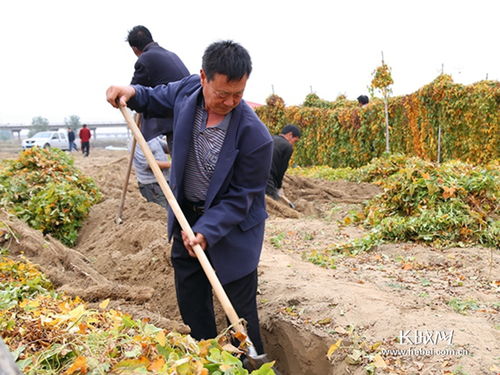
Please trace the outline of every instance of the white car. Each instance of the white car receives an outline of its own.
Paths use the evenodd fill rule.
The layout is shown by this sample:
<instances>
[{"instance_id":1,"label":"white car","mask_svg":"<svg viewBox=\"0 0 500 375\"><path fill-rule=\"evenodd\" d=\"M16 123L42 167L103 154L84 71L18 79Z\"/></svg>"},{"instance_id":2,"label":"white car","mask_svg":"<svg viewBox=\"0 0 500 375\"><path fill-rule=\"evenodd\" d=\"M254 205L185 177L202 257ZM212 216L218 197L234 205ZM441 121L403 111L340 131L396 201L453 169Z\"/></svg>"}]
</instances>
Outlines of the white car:
<instances>
[{"instance_id":1,"label":"white car","mask_svg":"<svg viewBox=\"0 0 500 375\"><path fill-rule=\"evenodd\" d=\"M36 134L30 138L26 139L22 141L22 149L28 149L37 146L43 148L47 148L54 147L59 148L63 150L69 150L69 144L66 132L56 131L43 131Z\"/></svg>"}]
</instances>

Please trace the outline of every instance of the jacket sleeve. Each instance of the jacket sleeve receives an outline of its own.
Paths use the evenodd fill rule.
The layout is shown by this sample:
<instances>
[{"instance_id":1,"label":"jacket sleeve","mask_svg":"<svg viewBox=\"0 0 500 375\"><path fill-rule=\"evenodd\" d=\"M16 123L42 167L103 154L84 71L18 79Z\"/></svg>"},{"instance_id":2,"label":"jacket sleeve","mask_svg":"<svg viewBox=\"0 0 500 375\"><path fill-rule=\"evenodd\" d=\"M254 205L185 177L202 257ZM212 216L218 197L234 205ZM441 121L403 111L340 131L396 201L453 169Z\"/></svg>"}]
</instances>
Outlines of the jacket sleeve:
<instances>
[{"instance_id":1,"label":"jacket sleeve","mask_svg":"<svg viewBox=\"0 0 500 375\"><path fill-rule=\"evenodd\" d=\"M184 86L186 79L171 83L167 85L159 85L153 88L147 87L140 85L132 85L136 92L135 96L130 99L127 104L129 108L145 115L145 117L155 117L160 118L166 116L166 112L171 111L174 107L177 96Z\"/></svg>"},{"instance_id":2,"label":"jacket sleeve","mask_svg":"<svg viewBox=\"0 0 500 375\"><path fill-rule=\"evenodd\" d=\"M131 83L133 85L137 84L145 86L150 86L150 79L148 71L145 65L140 60L137 60L134 66L134 74L132 78Z\"/></svg>"}]
</instances>

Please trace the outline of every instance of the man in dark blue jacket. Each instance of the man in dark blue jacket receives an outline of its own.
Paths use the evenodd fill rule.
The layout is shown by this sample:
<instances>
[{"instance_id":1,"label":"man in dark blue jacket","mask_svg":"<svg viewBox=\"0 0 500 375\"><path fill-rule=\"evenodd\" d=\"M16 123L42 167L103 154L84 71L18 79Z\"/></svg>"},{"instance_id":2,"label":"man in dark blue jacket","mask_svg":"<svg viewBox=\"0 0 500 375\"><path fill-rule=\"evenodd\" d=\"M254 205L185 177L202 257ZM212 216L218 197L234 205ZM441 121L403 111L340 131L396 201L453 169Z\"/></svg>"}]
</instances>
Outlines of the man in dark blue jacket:
<instances>
[{"instance_id":1,"label":"man in dark blue jacket","mask_svg":"<svg viewBox=\"0 0 500 375\"><path fill-rule=\"evenodd\" d=\"M138 58L134 67L135 71L131 83L149 87L154 87L161 84L166 84L177 81L189 75L189 71L181 60L176 54L161 47L154 41L150 32L146 27L139 25L131 29L128 35L127 40L134 53ZM171 111L167 111L159 118L144 117L142 123L142 131L147 141L161 134L167 134L167 139L170 148L172 140L171 137L172 129L173 115Z\"/></svg>"},{"instance_id":2,"label":"man in dark blue jacket","mask_svg":"<svg viewBox=\"0 0 500 375\"><path fill-rule=\"evenodd\" d=\"M272 139L267 129L254 112L242 99L243 93L252 68L249 54L242 46L231 41L223 41L211 44L204 53L200 75L192 75L180 81L157 87L153 89L140 86L111 86L107 91L107 101L115 107L128 105L137 111L157 116L168 110L174 110L174 128L172 163L170 184L173 192L195 233L195 240L190 241L180 227L171 211L168 216L169 238L173 237L172 254L178 303L184 322L190 326L192 336L197 339L210 338L217 336L213 307L211 287L192 249L197 243L204 249L238 315L248 321L248 333L258 353L263 353L256 303L257 281L257 269L263 241L265 220L267 216L265 208L265 190L271 164L272 152Z\"/></svg>"}]
</instances>

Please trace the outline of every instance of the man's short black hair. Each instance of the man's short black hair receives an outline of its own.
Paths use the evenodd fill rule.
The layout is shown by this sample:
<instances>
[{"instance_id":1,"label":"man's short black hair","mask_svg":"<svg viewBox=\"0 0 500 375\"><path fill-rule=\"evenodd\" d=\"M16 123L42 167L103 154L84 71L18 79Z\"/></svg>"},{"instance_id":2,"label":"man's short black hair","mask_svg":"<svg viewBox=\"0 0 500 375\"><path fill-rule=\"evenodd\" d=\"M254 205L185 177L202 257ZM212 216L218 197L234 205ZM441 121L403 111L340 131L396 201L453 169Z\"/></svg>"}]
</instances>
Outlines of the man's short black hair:
<instances>
[{"instance_id":1,"label":"man's short black hair","mask_svg":"<svg viewBox=\"0 0 500 375\"><path fill-rule=\"evenodd\" d=\"M360 97L359 95L357 99L359 103L359 104L364 105L369 103L369 98L365 95L360 95Z\"/></svg>"},{"instance_id":2,"label":"man's short black hair","mask_svg":"<svg viewBox=\"0 0 500 375\"><path fill-rule=\"evenodd\" d=\"M245 75L249 76L252 70L252 64L250 56L246 49L239 44L229 40L212 43L205 51L202 60L202 66L208 81L212 80L215 74L219 74L226 75L229 81L238 80L242 79Z\"/></svg>"},{"instance_id":3,"label":"man's short black hair","mask_svg":"<svg viewBox=\"0 0 500 375\"><path fill-rule=\"evenodd\" d=\"M131 47L135 47L141 51L145 48L145 46L153 41L152 35L148 29L145 26L139 25L132 28L129 32L127 39L127 41Z\"/></svg>"},{"instance_id":4,"label":"man's short black hair","mask_svg":"<svg viewBox=\"0 0 500 375\"><path fill-rule=\"evenodd\" d=\"M285 126L284 126L282 130L281 129L281 134L283 134L283 135L291 132L294 137L298 137L299 138L301 137L301 133L300 129L297 126L289 124Z\"/></svg>"}]
</instances>

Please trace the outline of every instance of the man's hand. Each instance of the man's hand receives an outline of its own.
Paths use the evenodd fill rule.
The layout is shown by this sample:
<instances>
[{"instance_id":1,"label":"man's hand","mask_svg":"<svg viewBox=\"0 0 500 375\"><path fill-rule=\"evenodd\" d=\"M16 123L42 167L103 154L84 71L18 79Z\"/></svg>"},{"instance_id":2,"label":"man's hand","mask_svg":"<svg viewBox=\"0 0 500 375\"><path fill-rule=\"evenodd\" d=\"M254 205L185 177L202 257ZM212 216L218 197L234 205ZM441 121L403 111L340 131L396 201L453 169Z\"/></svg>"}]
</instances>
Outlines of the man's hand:
<instances>
[{"instance_id":1,"label":"man's hand","mask_svg":"<svg viewBox=\"0 0 500 375\"><path fill-rule=\"evenodd\" d=\"M156 160L156 162L160 169L166 169L171 168L171 162L169 161L162 161Z\"/></svg>"},{"instance_id":2,"label":"man's hand","mask_svg":"<svg viewBox=\"0 0 500 375\"><path fill-rule=\"evenodd\" d=\"M196 257L196 255L193 248L197 245L200 245L203 250L205 251L207 247L207 242L203 234L199 233L196 234L194 239L190 240L187 235L184 231L181 231L183 242L184 245L188 252L191 257Z\"/></svg>"},{"instance_id":3,"label":"man's hand","mask_svg":"<svg viewBox=\"0 0 500 375\"><path fill-rule=\"evenodd\" d=\"M106 92L106 99L113 107L117 108L121 107L125 107L127 102L131 98L135 95L135 89L131 86L110 86Z\"/></svg>"}]
</instances>

